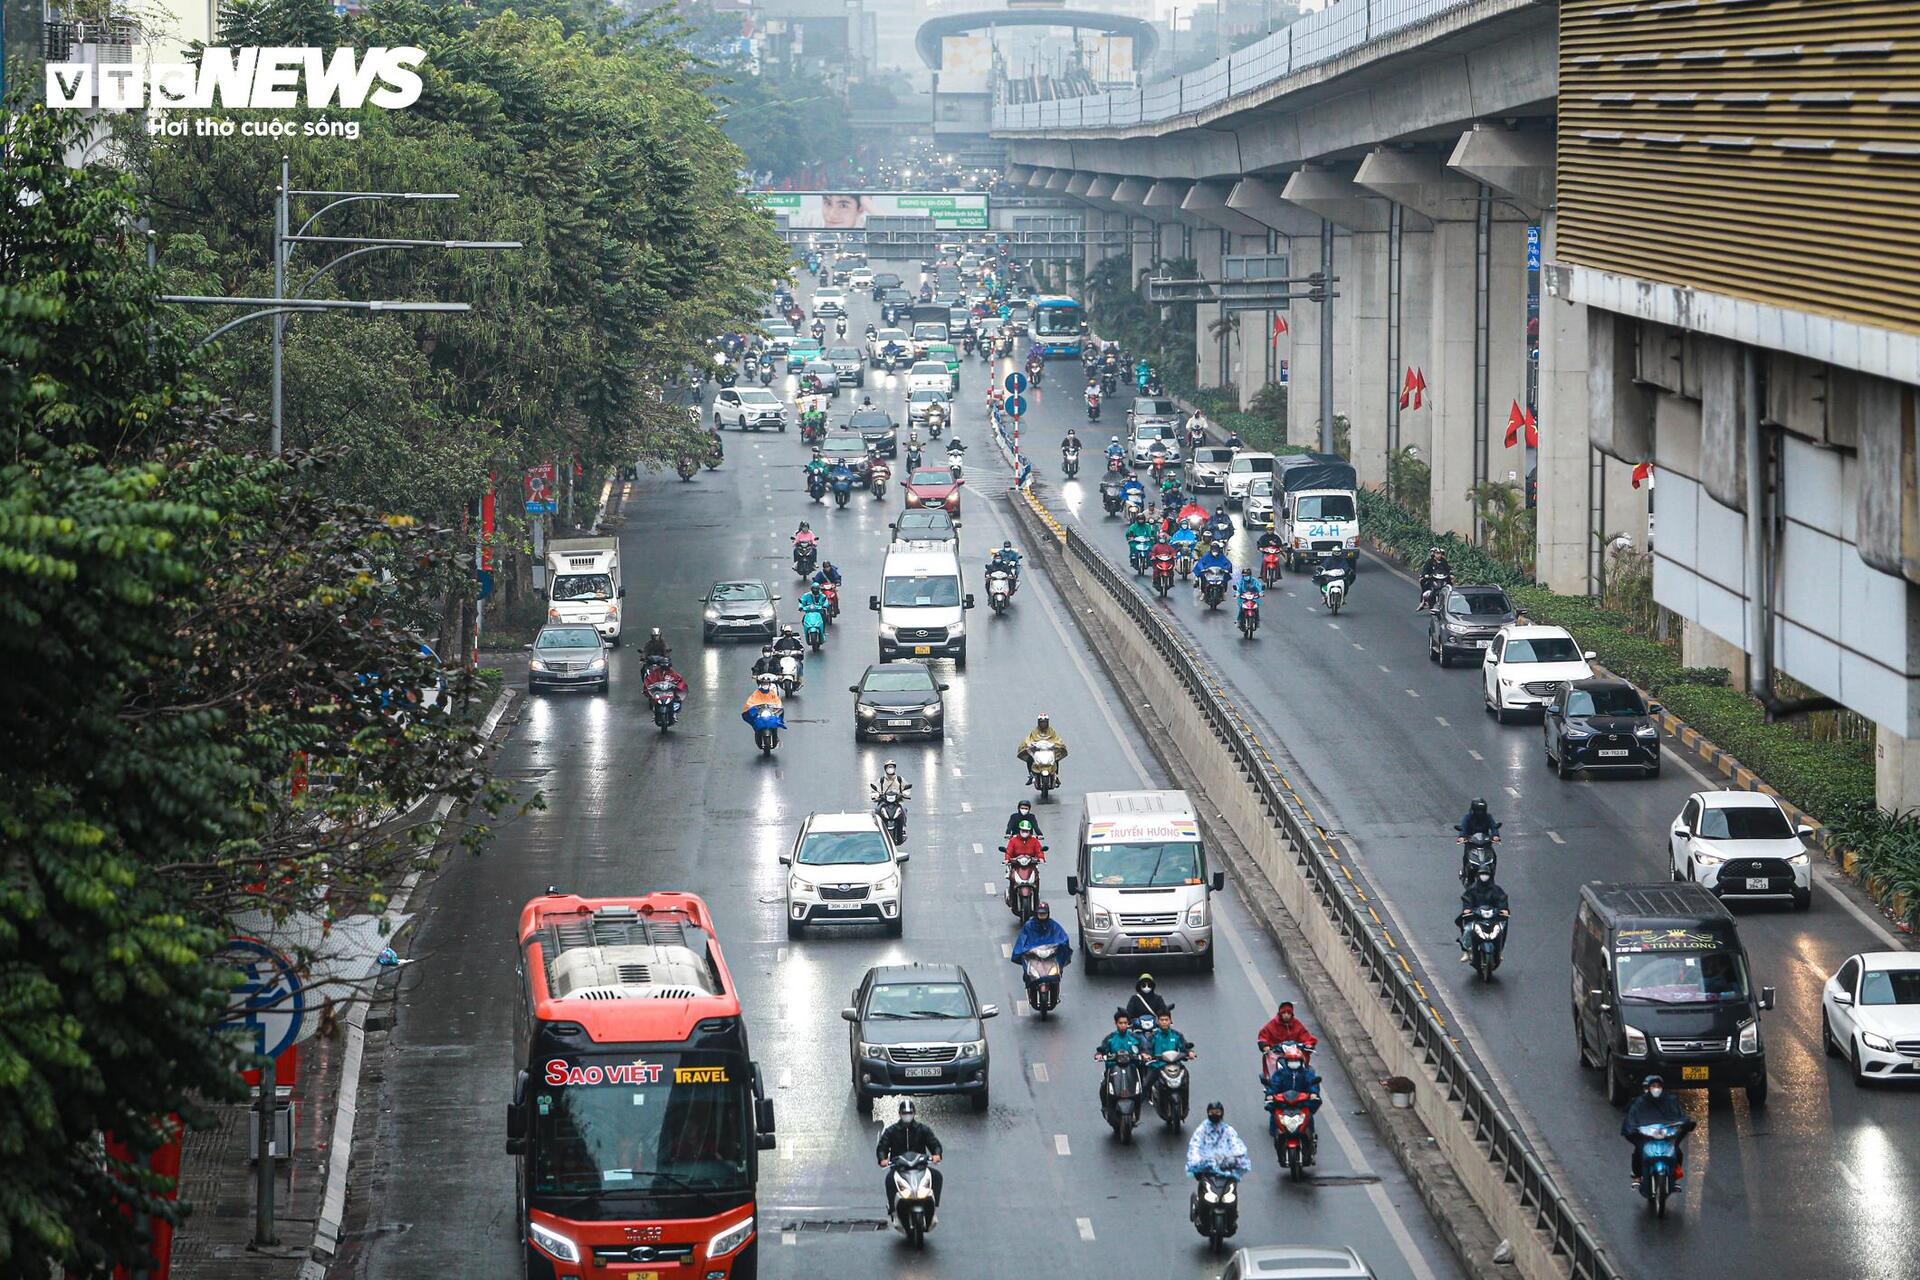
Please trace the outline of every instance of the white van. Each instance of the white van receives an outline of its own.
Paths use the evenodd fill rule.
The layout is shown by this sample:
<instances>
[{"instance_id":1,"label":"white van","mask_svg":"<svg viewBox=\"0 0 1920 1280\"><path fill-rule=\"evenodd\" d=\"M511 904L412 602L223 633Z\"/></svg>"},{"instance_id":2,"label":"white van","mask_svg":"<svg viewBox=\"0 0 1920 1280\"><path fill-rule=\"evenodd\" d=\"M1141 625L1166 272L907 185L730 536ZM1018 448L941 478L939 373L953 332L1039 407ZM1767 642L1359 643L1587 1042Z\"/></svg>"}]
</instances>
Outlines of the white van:
<instances>
[{"instance_id":1,"label":"white van","mask_svg":"<svg viewBox=\"0 0 1920 1280\"><path fill-rule=\"evenodd\" d=\"M1236 452L1228 468L1225 480L1225 494L1229 504L1243 503L1253 479L1260 475L1270 476L1277 470L1277 458L1271 453L1260 451L1242 450Z\"/></svg>"},{"instance_id":2,"label":"white van","mask_svg":"<svg viewBox=\"0 0 1920 1280\"><path fill-rule=\"evenodd\" d=\"M1089 792L1078 840L1076 874L1068 875L1067 890L1075 899L1080 948L1089 976L1100 971L1108 961L1169 956L1189 959L1208 972L1215 967L1210 895L1225 888L1224 872L1210 872L1195 807L1184 791Z\"/></svg>"},{"instance_id":3,"label":"white van","mask_svg":"<svg viewBox=\"0 0 1920 1280\"><path fill-rule=\"evenodd\" d=\"M964 669L966 661L965 611L974 607L973 597L964 591L960 562L952 545L896 544L887 551L882 570L881 593L870 597L869 608L879 613L879 661L951 658L957 669Z\"/></svg>"},{"instance_id":4,"label":"white van","mask_svg":"<svg viewBox=\"0 0 1920 1280\"><path fill-rule=\"evenodd\" d=\"M592 625L609 645L617 645L621 634L621 600L625 595L622 581L618 538L611 535L551 540L547 547L547 562L551 581L548 616L549 623Z\"/></svg>"}]
</instances>

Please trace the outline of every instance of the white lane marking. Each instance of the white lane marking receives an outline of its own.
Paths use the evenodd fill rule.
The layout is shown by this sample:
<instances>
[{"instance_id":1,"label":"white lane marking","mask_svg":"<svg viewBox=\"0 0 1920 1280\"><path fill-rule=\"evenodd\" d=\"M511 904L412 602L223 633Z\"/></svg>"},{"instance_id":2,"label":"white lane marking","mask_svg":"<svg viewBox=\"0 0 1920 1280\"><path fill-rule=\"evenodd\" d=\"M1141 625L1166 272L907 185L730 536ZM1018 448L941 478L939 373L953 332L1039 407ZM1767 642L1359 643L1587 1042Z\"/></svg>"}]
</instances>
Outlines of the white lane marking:
<instances>
[{"instance_id":1,"label":"white lane marking","mask_svg":"<svg viewBox=\"0 0 1920 1280\"><path fill-rule=\"evenodd\" d=\"M1291 589L1287 589L1284 594L1291 598L1297 597L1297 592Z\"/></svg>"},{"instance_id":2,"label":"white lane marking","mask_svg":"<svg viewBox=\"0 0 1920 1280\"><path fill-rule=\"evenodd\" d=\"M1546 831L1546 835L1557 845L1564 845L1567 841L1556 831L1550 829Z\"/></svg>"},{"instance_id":3,"label":"white lane marking","mask_svg":"<svg viewBox=\"0 0 1920 1280\"><path fill-rule=\"evenodd\" d=\"M961 806L963 813L969 813L973 811L973 808L970 802L962 801Z\"/></svg>"},{"instance_id":4,"label":"white lane marking","mask_svg":"<svg viewBox=\"0 0 1920 1280\"><path fill-rule=\"evenodd\" d=\"M1032 1015L1032 1010L1030 1005L1023 1000L1013 1001L1013 1009L1016 1017L1028 1017Z\"/></svg>"},{"instance_id":5,"label":"white lane marking","mask_svg":"<svg viewBox=\"0 0 1920 1280\"><path fill-rule=\"evenodd\" d=\"M982 842L972 842L972 852L978 856L983 853L983 847Z\"/></svg>"},{"instance_id":6,"label":"white lane marking","mask_svg":"<svg viewBox=\"0 0 1920 1280\"><path fill-rule=\"evenodd\" d=\"M1376 664L1382 673L1390 673L1390 669L1387 665Z\"/></svg>"},{"instance_id":7,"label":"white lane marking","mask_svg":"<svg viewBox=\"0 0 1920 1280\"><path fill-rule=\"evenodd\" d=\"M1055 1134L1054 1139L1054 1146L1057 1155L1064 1157L1071 1154L1068 1134ZM1088 1221L1081 1218L1082 1222Z\"/></svg>"},{"instance_id":8,"label":"white lane marking","mask_svg":"<svg viewBox=\"0 0 1920 1280\"><path fill-rule=\"evenodd\" d=\"M776 952L776 963L785 963L788 958L788 948L784 947L779 947Z\"/></svg>"},{"instance_id":9,"label":"white lane marking","mask_svg":"<svg viewBox=\"0 0 1920 1280\"><path fill-rule=\"evenodd\" d=\"M953 766L951 769L951 775L954 777L962 777L962 771L959 766Z\"/></svg>"},{"instance_id":10,"label":"white lane marking","mask_svg":"<svg viewBox=\"0 0 1920 1280\"><path fill-rule=\"evenodd\" d=\"M777 1082L777 1088L782 1089L789 1089L792 1085L792 1074L791 1070L783 1070L780 1075Z\"/></svg>"},{"instance_id":11,"label":"white lane marking","mask_svg":"<svg viewBox=\"0 0 1920 1280\"><path fill-rule=\"evenodd\" d=\"M1836 1161L1835 1167L1843 1178L1856 1193L1864 1193L1864 1186L1846 1166L1844 1162Z\"/></svg>"},{"instance_id":12,"label":"white lane marking","mask_svg":"<svg viewBox=\"0 0 1920 1280\"><path fill-rule=\"evenodd\" d=\"M1404 691L1410 696L1417 699L1422 696L1414 689L1409 688Z\"/></svg>"},{"instance_id":13,"label":"white lane marking","mask_svg":"<svg viewBox=\"0 0 1920 1280\"><path fill-rule=\"evenodd\" d=\"M1342 629L1338 622L1328 621L1326 625L1333 629L1338 630Z\"/></svg>"},{"instance_id":14,"label":"white lane marking","mask_svg":"<svg viewBox=\"0 0 1920 1280\"><path fill-rule=\"evenodd\" d=\"M793 1246L797 1244L797 1231L791 1230L786 1230L781 1233L781 1241L783 1245Z\"/></svg>"},{"instance_id":15,"label":"white lane marking","mask_svg":"<svg viewBox=\"0 0 1920 1280\"><path fill-rule=\"evenodd\" d=\"M1352 642L1352 648L1357 651L1364 651L1364 646L1356 642Z\"/></svg>"},{"instance_id":16,"label":"white lane marking","mask_svg":"<svg viewBox=\"0 0 1920 1280\"><path fill-rule=\"evenodd\" d=\"M996 892L996 885L992 882L983 882L983 888L985 893L990 896Z\"/></svg>"},{"instance_id":17,"label":"white lane marking","mask_svg":"<svg viewBox=\"0 0 1920 1280\"><path fill-rule=\"evenodd\" d=\"M1468 753L1473 760L1483 762L1485 757L1475 750L1469 749Z\"/></svg>"},{"instance_id":18,"label":"white lane marking","mask_svg":"<svg viewBox=\"0 0 1920 1280\"><path fill-rule=\"evenodd\" d=\"M1083 1217L1075 1220L1081 1241L1091 1242L1095 1240L1094 1228L1090 1219Z\"/></svg>"},{"instance_id":19,"label":"white lane marking","mask_svg":"<svg viewBox=\"0 0 1920 1280\"><path fill-rule=\"evenodd\" d=\"M1513 798L1519 799L1521 793L1517 788L1509 785L1504 788Z\"/></svg>"},{"instance_id":20,"label":"white lane marking","mask_svg":"<svg viewBox=\"0 0 1920 1280\"><path fill-rule=\"evenodd\" d=\"M1003 958L1011 960L1012 948L1012 942L1000 944L1003 954Z\"/></svg>"},{"instance_id":21,"label":"white lane marking","mask_svg":"<svg viewBox=\"0 0 1920 1280\"><path fill-rule=\"evenodd\" d=\"M1446 718L1442 716L1436 715L1434 718L1439 725L1444 728L1449 728L1450 725Z\"/></svg>"},{"instance_id":22,"label":"white lane marking","mask_svg":"<svg viewBox=\"0 0 1920 1280\"><path fill-rule=\"evenodd\" d=\"M1049 1072L1046 1062L1035 1062L1031 1066L1034 1081L1045 1083L1050 1081Z\"/></svg>"},{"instance_id":23,"label":"white lane marking","mask_svg":"<svg viewBox=\"0 0 1920 1280\"><path fill-rule=\"evenodd\" d=\"M1416 1280L1435 1280L1434 1273L1417 1246L1398 1209L1389 1198L1382 1183L1375 1181L1367 1185L1368 1196ZM1275 1007L1278 1001L1257 966L1245 941L1224 915L1215 916L1215 933L1224 936L1239 966L1254 990L1261 1007ZM1371 1168L1343 1115L1337 1110L1330 1112L1323 1108L1319 1114L1329 1128L1355 1172L1363 1177L1371 1175Z\"/></svg>"},{"instance_id":24,"label":"white lane marking","mask_svg":"<svg viewBox=\"0 0 1920 1280\"><path fill-rule=\"evenodd\" d=\"M786 1140L778 1143L782 1161L791 1161L795 1158L794 1149L794 1144L790 1135L786 1135Z\"/></svg>"}]
</instances>

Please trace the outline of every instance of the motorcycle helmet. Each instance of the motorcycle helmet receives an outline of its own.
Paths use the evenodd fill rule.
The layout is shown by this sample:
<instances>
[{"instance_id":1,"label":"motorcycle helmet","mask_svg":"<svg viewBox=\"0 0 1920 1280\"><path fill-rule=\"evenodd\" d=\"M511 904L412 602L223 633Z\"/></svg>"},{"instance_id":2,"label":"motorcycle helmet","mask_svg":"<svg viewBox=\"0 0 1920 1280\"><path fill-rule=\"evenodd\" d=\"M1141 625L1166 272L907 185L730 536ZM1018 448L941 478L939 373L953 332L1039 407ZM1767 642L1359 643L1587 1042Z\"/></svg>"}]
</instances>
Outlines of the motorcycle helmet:
<instances>
[{"instance_id":1,"label":"motorcycle helmet","mask_svg":"<svg viewBox=\"0 0 1920 1280\"><path fill-rule=\"evenodd\" d=\"M1110 437L1110 443L1116 445L1120 443L1117 434Z\"/></svg>"},{"instance_id":2,"label":"motorcycle helmet","mask_svg":"<svg viewBox=\"0 0 1920 1280\"><path fill-rule=\"evenodd\" d=\"M1035 918L1045 920L1050 918L1050 905L1043 901L1038 903L1035 909Z\"/></svg>"},{"instance_id":3,"label":"motorcycle helmet","mask_svg":"<svg viewBox=\"0 0 1920 1280\"><path fill-rule=\"evenodd\" d=\"M1205 1112L1207 1120L1212 1123L1219 1124L1224 1122L1224 1107L1222 1102L1215 1100L1206 1105Z\"/></svg>"},{"instance_id":4,"label":"motorcycle helmet","mask_svg":"<svg viewBox=\"0 0 1920 1280\"><path fill-rule=\"evenodd\" d=\"M1659 1074L1650 1074L1643 1078L1642 1085L1644 1090L1650 1091L1657 1088L1664 1089L1664 1080Z\"/></svg>"},{"instance_id":5,"label":"motorcycle helmet","mask_svg":"<svg viewBox=\"0 0 1920 1280\"><path fill-rule=\"evenodd\" d=\"M1037 718L1036 723L1036 728L1040 730L1046 730L1050 728L1050 715L1046 713L1040 713ZM1023 806L1029 802L1022 801Z\"/></svg>"},{"instance_id":6,"label":"motorcycle helmet","mask_svg":"<svg viewBox=\"0 0 1920 1280\"><path fill-rule=\"evenodd\" d=\"M771 643L763 645L762 650L762 655L770 657L773 652Z\"/></svg>"},{"instance_id":7,"label":"motorcycle helmet","mask_svg":"<svg viewBox=\"0 0 1920 1280\"><path fill-rule=\"evenodd\" d=\"M1303 1066L1305 1061L1304 1050L1297 1042L1289 1041L1282 1046L1282 1055L1284 1060L1289 1066L1296 1067Z\"/></svg>"},{"instance_id":8,"label":"motorcycle helmet","mask_svg":"<svg viewBox=\"0 0 1920 1280\"><path fill-rule=\"evenodd\" d=\"M912 1120L916 1113L915 1103L910 1099L903 1099L899 1105L899 1117L903 1120Z\"/></svg>"},{"instance_id":9,"label":"motorcycle helmet","mask_svg":"<svg viewBox=\"0 0 1920 1280\"><path fill-rule=\"evenodd\" d=\"M781 631L783 636L793 636L796 632L795 626L791 623L782 625Z\"/></svg>"},{"instance_id":10,"label":"motorcycle helmet","mask_svg":"<svg viewBox=\"0 0 1920 1280\"><path fill-rule=\"evenodd\" d=\"M1488 811L1488 806L1487 801L1483 798L1476 798L1471 801L1470 810L1473 814L1480 815L1485 815Z\"/></svg>"},{"instance_id":11,"label":"motorcycle helmet","mask_svg":"<svg viewBox=\"0 0 1920 1280\"><path fill-rule=\"evenodd\" d=\"M1136 982L1136 992L1143 996L1151 996L1155 989L1155 981L1150 973L1142 972Z\"/></svg>"}]
</instances>

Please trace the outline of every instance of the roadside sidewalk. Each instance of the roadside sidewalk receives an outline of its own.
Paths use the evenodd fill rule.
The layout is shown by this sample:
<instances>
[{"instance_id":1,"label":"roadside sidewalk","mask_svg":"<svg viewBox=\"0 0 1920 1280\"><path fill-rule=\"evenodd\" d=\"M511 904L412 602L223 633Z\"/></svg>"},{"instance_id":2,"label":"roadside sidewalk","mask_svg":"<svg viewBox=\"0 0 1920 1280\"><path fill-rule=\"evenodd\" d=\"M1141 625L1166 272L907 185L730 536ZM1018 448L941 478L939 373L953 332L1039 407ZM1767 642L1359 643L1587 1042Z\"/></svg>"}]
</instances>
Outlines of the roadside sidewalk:
<instances>
[{"instance_id":1,"label":"roadside sidewalk","mask_svg":"<svg viewBox=\"0 0 1920 1280\"><path fill-rule=\"evenodd\" d=\"M220 1108L213 1127L187 1134L183 1147L180 1198L194 1209L173 1236L171 1274L179 1280L321 1280L339 1241L355 1132L354 1101L357 1097L365 1049L369 1003L382 997L380 991L353 1003L329 1034L318 1034L301 1045L298 1078L293 1090L293 1149L289 1159L279 1162L275 1182L275 1228L279 1245L270 1249L253 1249L255 1172L248 1147L249 1109L241 1104ZM390 914L404 914L420 879L447 852L444 836L431 853L422 855L391 896ZM496 697L481 727L482 743L490 746L517 693L510 682ZM433 816L443 821L451 809L451 798L442 798Z\"/></svg>"}]
</instances>

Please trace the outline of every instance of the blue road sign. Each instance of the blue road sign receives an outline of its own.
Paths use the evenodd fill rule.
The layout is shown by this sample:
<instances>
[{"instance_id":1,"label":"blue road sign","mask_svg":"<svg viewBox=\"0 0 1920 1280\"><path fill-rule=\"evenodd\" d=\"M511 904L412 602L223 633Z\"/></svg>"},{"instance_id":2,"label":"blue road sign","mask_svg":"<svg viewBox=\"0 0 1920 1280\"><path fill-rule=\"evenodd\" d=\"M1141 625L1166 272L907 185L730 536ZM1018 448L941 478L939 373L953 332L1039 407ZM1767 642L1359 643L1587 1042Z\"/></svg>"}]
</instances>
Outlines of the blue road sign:
<instances>
[{"instance_id":1,"label":"blue road sign","mask_svg":"<svg viewBox=\"0 0 1920 1280\"><path fill-rule=\"evenodd\" d=\"M242 980L229 994L229 1007L222 1026L244 1028L253 1051L265 1057L277 1057L297 1041L307 1007L304 985L288 956L254 938L230 937L223 951L223 958L240 972Z\"/></svg>"},{"instance_id":2,"label":"blue road sign","mask_svg":"<svg viewBox=\"0 0 1920 1280\"><path fill-rule=\"evenodd\" d=\"M1023 372L1016 370L1008 374L1005 378L1003 384L1007 392L1016 396L1027 390L1028 380Z\"/></svg>"},{"instance_id":3,"label":"blue road sign","mask_svg":"<svg viewBox=\"0 0 1920 1280\"><path fill-rule=\"evenodd\" d=\"M1005 411L1012 417L1017 419L1023 415L1027 406L1022 396L1015 395L1008 398L1005 404Z\"/></svg>"},{"instance_id":4,"label":"blue road sign","mask_svg":"<svg viewBox=\"0 0 1920 1280\"><path fill-rule=\"evenodd\" d=\"M478 599L484 601L490 599L494 589L494 575L491 570L482 569L476 570L477 592Z\"/></svg>"},{"instance_id":5,"label":"blue road sign","mask_svg":"<svg viewBox=\"0 0 1920 1280\"><path fill-rule=\"evenodd\" d=\"M1541 250L1541 237L1540 228L1536 225L1530 225L1527 229L1527 270L1540 270L1542 265Z\"/></svg>"}]
</instances>

